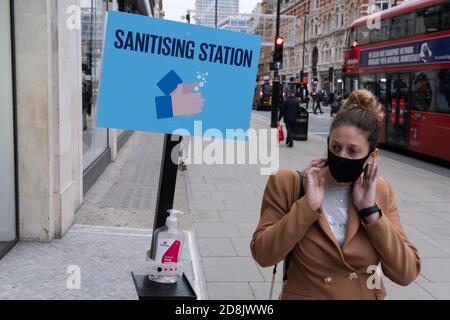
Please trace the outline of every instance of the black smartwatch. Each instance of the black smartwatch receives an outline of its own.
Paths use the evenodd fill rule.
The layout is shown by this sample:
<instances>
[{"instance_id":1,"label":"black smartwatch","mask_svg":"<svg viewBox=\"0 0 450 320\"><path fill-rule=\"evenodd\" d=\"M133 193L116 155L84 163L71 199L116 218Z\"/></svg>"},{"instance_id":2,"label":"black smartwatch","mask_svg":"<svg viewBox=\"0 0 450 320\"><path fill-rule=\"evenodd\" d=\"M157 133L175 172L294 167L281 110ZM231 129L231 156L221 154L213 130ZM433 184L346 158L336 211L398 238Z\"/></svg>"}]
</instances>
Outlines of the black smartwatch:
<instances>
[{"instance_id":1,"label":"black smartwatch","mask_svg":"<svg viewBox=\"0 0 450 320\"><path fill-rule=\"evenodd\" d=\"M361 218L366 218L375 213L380 211L379 206L378 208L377 204L374 204L373 206L366 208L363 209L359 211L359 214Z\"/></svg>"}]
</instances>

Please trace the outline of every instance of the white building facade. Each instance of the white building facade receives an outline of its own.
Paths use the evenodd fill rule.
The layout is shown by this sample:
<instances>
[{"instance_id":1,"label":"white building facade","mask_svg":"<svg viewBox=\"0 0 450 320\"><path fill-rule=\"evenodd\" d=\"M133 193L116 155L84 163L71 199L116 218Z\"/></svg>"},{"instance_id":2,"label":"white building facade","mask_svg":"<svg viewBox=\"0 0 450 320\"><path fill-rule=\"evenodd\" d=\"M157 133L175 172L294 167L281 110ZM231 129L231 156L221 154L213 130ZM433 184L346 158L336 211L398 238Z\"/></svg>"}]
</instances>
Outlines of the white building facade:
<instances>
[{"instance_id":1,"label":"white building facade","mask_svg":"<svg viewBox=\"0 0 450 320\"><path fill-rule=\"evenodd\" d=\"M125 143L131 132L96 127L96 105L105 13L109 10L118 10L118 0L0 0L0 84L0 193L0 258L19 240L47 241L62 237L74 221L74 213L83 202L84 195L111 161L116 159L118 149ZM148 7L155 6L155 1L143 0ZM158 12L162 11L162 2L158 1Z\"/></svg>"}]
</instances>

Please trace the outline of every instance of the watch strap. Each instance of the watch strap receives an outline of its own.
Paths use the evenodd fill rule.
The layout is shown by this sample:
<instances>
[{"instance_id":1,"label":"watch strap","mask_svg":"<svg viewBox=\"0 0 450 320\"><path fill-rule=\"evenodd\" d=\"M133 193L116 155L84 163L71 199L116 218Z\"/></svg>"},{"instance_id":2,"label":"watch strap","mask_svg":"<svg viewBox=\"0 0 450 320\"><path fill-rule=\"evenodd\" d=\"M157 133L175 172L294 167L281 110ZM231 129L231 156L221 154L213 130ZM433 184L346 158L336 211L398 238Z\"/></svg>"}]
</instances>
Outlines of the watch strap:
<instances>
[{"instance_id":1,"label":"watch strap","mask_svg":"<svg viewBox=\"0 0 450 320\"><path fill-rule=\"evenodd\" d=\"M365 218L366 218L371 215L375 213L380 211L379 206L378 208L377 204L374 204L373 206L366 208L363 209L359 211L359 213L360 217Z\"/></svg>"}]
</instances>

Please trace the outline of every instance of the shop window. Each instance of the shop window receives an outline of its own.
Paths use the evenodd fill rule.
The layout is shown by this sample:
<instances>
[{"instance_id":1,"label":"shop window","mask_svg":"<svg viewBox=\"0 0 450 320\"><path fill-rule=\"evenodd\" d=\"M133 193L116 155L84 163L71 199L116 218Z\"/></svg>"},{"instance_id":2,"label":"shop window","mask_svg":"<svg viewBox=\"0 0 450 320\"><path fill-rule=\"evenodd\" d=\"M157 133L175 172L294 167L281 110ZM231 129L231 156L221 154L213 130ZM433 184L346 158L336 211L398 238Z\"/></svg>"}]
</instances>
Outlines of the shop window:
<instances>
[{"instance_id":1,"label":"shop window","mask_svg":"<svg viewBox=\"0 0 450 320\"><path fill-rule=\"evenodd\" d=\"M434 72L430 71L422 71L413 73L412 94L412 109L420 111L431 111L433 104L433 88L435 87L434 78Z\"/></svg>"},{"instance_id":2,"label":"shop window","mask_svg":"<svg viewBox=\"0 0 450 320\"><path fill-rule=\"evenodd\" d=\"M81 36L82 46L82 96L83 140L83 168L85 169L99 157L107 149L107 129L96 127L97 107L97 98L99 86L100 66L102 51L102 42L104 26L104 16L109 2L100 0L93 0L91 1L81 1L81 8L82 30Z\"/></svg>"},{"instance_id":3,"label":"shop window","mask_svg":"<svg viewBox=\"0 0 450 320\"><path fill-rule=\"evenodd\" d=\"M2 44L0 47L0 142L1 149L0 154L0 234L0 254L2 254L9 244L16 239L16 229L15 184L14 135L13 96L11 34L10 23L10 12L9 1L0 1L0 39Z\"/></svg>"}]
</instances>

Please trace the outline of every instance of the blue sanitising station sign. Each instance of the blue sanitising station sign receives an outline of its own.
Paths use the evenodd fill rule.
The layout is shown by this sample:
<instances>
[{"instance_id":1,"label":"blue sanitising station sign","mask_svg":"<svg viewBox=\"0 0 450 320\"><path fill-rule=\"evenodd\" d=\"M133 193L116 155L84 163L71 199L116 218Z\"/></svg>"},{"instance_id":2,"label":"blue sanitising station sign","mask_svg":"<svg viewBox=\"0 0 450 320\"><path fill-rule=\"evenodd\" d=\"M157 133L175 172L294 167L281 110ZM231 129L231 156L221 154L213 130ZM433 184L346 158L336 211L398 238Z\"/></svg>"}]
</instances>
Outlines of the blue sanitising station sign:
<instances>
[{"instance_id":1,"label":"blue sanitising station sign","mask_svg":"<svg viewBox=\"0 0 450 320\"><path fill-rule=\"evenodd\" d=\"M172 133L176 130L183 129L191 135L202 135L207 129L218 129L225 137L227 129L242 129L246 131L249 127L252 102L259 56L261 39L259 36L181 23L132 14L110 11L107 16L98 106L99 108L97 126L103 127L166 133ZM194 123L201 121L202 131L194 130Z\"/></svg>"}]
</instances>

